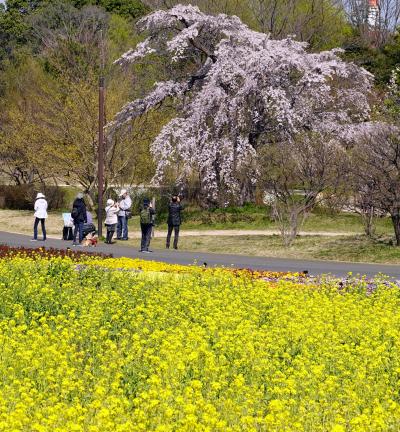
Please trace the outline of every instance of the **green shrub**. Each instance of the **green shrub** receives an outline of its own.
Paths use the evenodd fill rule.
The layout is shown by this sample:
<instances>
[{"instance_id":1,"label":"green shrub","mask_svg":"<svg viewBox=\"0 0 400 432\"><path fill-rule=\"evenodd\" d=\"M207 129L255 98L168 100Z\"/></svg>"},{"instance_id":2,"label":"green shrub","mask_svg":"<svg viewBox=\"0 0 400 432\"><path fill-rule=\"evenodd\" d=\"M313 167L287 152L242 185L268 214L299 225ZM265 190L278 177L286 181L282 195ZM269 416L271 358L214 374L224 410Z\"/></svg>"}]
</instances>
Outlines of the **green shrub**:
<instances>
[{"instance_id":1,"label":"green shrub","mask_svg":"<svg viewBox=\"0 0 400 432\"><path fill-rule=\"evenodd\" d=\"M37 193L41 192L45 194L48 204L49 209L59 209L65 207L65 195L66 197L65 189L57 186L49 186L27 185L0 185L0 207L3 208L17 210L31 210Z\"/></svg>"}]
</instances>

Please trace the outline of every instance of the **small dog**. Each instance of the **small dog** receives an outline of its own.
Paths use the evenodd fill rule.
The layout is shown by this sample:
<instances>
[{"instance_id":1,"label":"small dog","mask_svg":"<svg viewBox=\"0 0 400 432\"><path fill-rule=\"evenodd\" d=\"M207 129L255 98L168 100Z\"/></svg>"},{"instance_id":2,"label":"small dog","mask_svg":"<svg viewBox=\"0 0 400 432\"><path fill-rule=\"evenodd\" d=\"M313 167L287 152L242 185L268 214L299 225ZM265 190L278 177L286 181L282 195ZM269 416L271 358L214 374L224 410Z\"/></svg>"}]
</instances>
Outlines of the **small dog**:
<instances>
[{"instance_id":1,"label":"small dog","mask_svg":"<svg viewBox=\"0 0 400 432\"><path fill-rule=\"evenodd\" d=\"M87 247L96 247L98 242L98 239L96 235L90 232L82 242L82 246Z\"/></svg>"}]
</instances>

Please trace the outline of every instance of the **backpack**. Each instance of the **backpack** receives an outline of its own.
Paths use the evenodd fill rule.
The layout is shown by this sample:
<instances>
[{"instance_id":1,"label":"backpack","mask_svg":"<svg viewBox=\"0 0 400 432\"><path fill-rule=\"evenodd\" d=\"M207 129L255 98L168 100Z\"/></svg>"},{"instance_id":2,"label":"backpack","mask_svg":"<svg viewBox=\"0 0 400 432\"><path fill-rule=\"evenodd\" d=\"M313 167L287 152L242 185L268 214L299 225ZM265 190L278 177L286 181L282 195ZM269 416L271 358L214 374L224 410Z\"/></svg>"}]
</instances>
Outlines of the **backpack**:
<instances>
[{"instance_id":1,"label":"backpack","mask_svg":"<svg viewBox=\"0 0 400 432\"><path fill-rule=\"evenodd\" d=\"M77 207L73 207L72 211L71 212L71 216L74 220L75 219L78 217L79 213L79 211Z\"/></svg>"},{"instance_id":2,"label":"backpack","mask_svg":"<svg viewBox=\"0 0 400 432\"><path fill-rule=\"evenodd\" d=\"M152 222L149 207L144 207L140 212L140 223L143 224L149 224Z\"/></svg>"}]
</instances>

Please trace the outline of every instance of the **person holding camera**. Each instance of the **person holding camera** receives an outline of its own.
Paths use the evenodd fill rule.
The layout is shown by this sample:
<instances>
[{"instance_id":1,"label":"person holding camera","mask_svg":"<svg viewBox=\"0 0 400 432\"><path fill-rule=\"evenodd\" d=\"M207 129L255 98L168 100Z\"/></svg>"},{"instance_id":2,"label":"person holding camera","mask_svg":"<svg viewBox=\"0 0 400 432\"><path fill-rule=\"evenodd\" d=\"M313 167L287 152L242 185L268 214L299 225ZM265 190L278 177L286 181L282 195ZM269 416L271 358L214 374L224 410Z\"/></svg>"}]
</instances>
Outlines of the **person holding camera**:
<instances>
[{"instance_id":1,"label":"person holding camera","mask_svg":"<svg viewBox=\"0 0 400 432\"><path fill-rule=\"evenodd\" d=\"M142 235L141 240L141 247L139 252L153 252L149 248L151 237L155 216L155 211L149 199L145 198L143 201L143 204L140 209L140 222Z\"/></svg>"},{"instance_id":2,"label":"person holding camera","mask_svg":"<svg viewBox=\"0 0 400 432\"><path fill-rule=\"evenodd\" d=\"M174 195L171 199L168 209L168 221L167 219L168 226L168 230L166 242L166 248L169 250L172 231L174 231L174 240L173 245L174 249L178 249L178 245L179 233L181 222L181 212L183 208L180 201L180 196Z\"/></svg>"},{"instance_id":3,"label":"person holding camera","mask_svg":"<svg viewBox=\"0 0 400 432\"><path fill-rule=\"evenodd\" d=\"M128 220L131 216L131 212L130 210L132 205L132 201L128 194L127 189L121 189L119 196L119 204L118 202L119 207L117 229L117 240L128 240Z\"/></svg>"},{"instance_id":4,"label":"person holding camera","mask_svg":"<svg viewBox=\"0 0 400 432\"><path fill-rule=\"evenodd\" d=\"M118 220L117 214L119 211L119 207L118 203L115 203L113 199L108 199L106 205L105 211L106 213L105 224L107 231L107 233L105 243L109 244L113 244L112 237L113 237Z\"/></svg>"}]
</instances>

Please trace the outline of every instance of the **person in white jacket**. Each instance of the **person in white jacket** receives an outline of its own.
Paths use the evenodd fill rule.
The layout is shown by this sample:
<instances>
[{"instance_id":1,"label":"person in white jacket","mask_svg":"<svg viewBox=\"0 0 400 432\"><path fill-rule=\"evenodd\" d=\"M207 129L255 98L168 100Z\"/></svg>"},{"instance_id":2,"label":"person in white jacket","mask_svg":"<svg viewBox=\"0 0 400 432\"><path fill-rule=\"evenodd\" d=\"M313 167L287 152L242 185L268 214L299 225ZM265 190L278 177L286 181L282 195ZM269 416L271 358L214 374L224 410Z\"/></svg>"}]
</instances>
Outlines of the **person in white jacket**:
<instances>
[{"instance_id":1,"label":"person in white jacket","mask_svg":"<svg viewBox=\"0 0 400 432\"><path fill-rule=\"evenodd\" d=\"M118 216L117 215L120 210L119 207L118 203L115 203L112 199L108 199L106 205L105 211L106 213L105 224L107 229L107 233L105 243L109 244L113 244L112 240L118 220Z\"/></svg>"},{"instance_id":2,"label":"person in white jacket","mask_svg":"<svg viewBox=\"0 0 400 432\"><path fill-rule=\"evenodd\" d=\"M128 240L128 213L130 210L132 205L132 201L126 189L121 189L119 196L119 210L118 214L117 237L118 240Z\"/></svg>"},{"instance_id":3,"label":"person in white jacket","mask_svg":"<svg viewBox=\"0 0 400 432\"><path fill-rule=\"evenodd\" d=\"M35 201L34 208L35 212L34 215L35 219L34 224L34 235L32 241L38 241L38 227L39 221L41 224L42 231L43 237L43 241L46 241L46 236L45 221L48 216L47 211L48 205L44 194L38 193Z\"/></svg>"}]
</instances>

